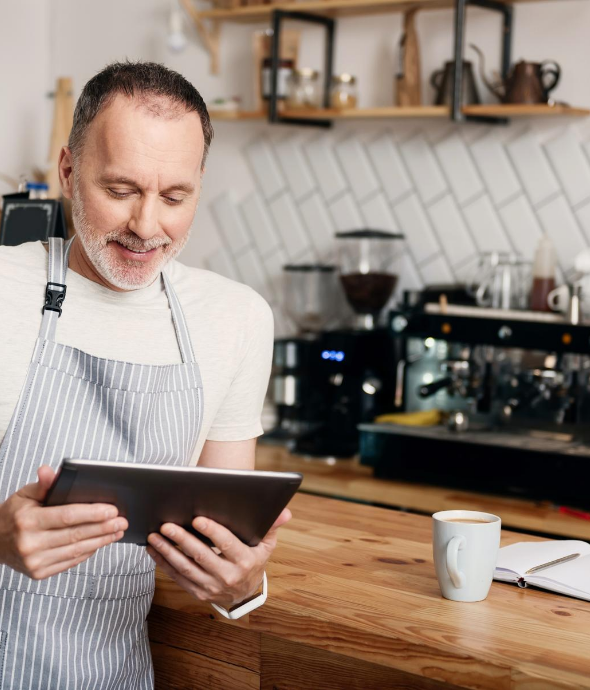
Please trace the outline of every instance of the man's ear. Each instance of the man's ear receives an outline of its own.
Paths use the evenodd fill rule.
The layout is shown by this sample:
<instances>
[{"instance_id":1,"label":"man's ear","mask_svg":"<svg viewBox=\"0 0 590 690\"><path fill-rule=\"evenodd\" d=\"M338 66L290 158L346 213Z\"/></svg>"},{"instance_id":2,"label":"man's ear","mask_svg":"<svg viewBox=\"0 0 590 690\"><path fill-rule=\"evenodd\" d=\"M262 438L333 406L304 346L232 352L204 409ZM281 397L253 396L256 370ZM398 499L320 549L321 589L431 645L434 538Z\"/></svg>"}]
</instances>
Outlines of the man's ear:
<instances>
[{"instance_id":1,"label":"man's ear","mask_svg":"<svg viewBox=\"0 0 590 690\"><path fill-rule=\"evenodd\" d=\"M65 145L61 150L58 162L58 169L61 188L63 196L68 199L71 199L73 195L73 157L70 149Z\"/></svg>"}]
</instances>

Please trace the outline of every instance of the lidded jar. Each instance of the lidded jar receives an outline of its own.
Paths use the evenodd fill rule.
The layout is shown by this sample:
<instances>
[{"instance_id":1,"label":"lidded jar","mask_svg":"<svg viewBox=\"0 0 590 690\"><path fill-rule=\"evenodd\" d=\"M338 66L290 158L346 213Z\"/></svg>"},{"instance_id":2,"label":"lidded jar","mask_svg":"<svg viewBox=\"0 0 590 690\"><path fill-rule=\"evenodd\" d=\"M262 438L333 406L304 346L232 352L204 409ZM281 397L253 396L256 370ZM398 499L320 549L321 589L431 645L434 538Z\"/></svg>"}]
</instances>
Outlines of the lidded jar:
<instances>
[{"instance_id":1,"label":"lidded jar","mask_svg":"<svg viewBox=\"0 0 590 690\"><path fill-rule=\"evenodd\" d=\"M331 98L331 107L338 110L356 108L358 101L358 92L356 78L349 74L345 73L340 75L335 75L332 77Z\"/></svg>"},{"instance_id":2,"label":"lidded jar","mask_svg":"<svg viewBox=\"0 0 590 690\"><path fill-rule=\"evenodd\" d=\"M319 71L307 68L301 69L294 69L287 80L287 92L286 107L289 109L299 109L318 108L320 104L320 94Z\"/></svg>"}]
</instances>

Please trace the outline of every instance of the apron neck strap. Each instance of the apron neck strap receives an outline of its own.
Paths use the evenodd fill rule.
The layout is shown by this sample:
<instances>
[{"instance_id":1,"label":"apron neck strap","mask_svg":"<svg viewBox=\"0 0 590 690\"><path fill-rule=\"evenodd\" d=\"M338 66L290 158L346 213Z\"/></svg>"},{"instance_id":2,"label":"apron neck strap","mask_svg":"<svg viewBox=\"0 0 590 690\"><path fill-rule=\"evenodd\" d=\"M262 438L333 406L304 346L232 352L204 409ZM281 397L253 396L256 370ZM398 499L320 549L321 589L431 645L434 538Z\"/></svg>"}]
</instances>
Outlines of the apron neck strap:
<instances>
[{"instance_id":1,"label":"apron neck strap","mask_svg":"<svg viewBox=\"0 0 590 690\"><path fill-rule=\"evenodd\" d=\"M63 238L49 237L48 270L48 281L46 291L46 300L43 309L43 317L40 332L40 337L46 340L55 341L57 321L61 313L61 306L65 298L66 288L65 279L68 266L71 247L75 237L74 236L64 244ZM172 313L172 318L183 363L194 363L196 360L186 320L177 296L171 283L165 272L163 270L161 276Z\"/></svg>"},{"instance_id":2,"label":"apron neck strap","mask_svg":"<svg viewBox=\"0 0 590 690\"><path fill-rule=\"evenodd\" d=\"M56 237L49 237L48 267L48 280L46 288L46 296L43 308L43 317L40 330L40 338L54 342L58 318L61 314L61 307L65 298L66 289L65 278L73 236L64 246L64 239Z\"/></svg>"},{"instance_id":3,"label":"apron neck strap","mask_svg":"<svg viewBox=\"0 0 590 690\"><path fill-rule=\"evenodd\" d=\"M161 275L170 306L177 339L182 358L183 363L194 363L196 360L188 327L183 311L175 291L165 271L162 271Z\"/></svg>"}]
</instances>

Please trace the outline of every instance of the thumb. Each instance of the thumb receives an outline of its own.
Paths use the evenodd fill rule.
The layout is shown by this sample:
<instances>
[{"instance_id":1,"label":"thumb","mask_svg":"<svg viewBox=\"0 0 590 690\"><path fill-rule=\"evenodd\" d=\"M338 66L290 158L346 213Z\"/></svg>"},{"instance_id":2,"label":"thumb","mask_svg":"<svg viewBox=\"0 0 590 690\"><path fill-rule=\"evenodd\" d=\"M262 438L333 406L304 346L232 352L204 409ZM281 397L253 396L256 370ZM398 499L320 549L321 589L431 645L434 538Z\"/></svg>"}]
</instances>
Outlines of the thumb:
<instances>
[{"instance_id":1,"label":"thumb","mask_svg":"<svg viewBox=\"0 0 590 690\"><path fill-rule=\"evenodd\" d=\"M259 544L259 545L272 551L275 548L277 540L277 532L280 527L288 522L292 517L291 511L286 507L281 513Z\"/></svg>"},{"instance_id":2,"label":"thumb","mask_svg":"<svg viewBox=\"0 0 590 690\"><path fill-rule=\"evenodd\" d=\"M50 487L53 484L56 474L49 466L42 466L38 468L38 481L34 483L31 483L23 487L17 492L21 497L40 502L44 500Z\"/></svg>"}]
</instances>

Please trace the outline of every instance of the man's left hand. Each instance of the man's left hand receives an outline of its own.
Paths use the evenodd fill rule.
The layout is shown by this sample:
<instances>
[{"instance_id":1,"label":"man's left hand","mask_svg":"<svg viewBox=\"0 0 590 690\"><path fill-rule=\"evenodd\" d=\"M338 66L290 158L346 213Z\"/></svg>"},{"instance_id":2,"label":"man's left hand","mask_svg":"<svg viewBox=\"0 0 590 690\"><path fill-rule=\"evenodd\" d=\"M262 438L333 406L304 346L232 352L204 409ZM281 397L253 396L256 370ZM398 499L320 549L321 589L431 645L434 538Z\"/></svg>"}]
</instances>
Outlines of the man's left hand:
<instances>
[{"instance_id":1,"label":"man's left hand","mask_svg":"<svg viewBox=\"0 0 590 690\"><path fill-rule=\"evenodd\" d=\"M167 523L161 527L160 533L149 534L147 551L160 568L195 598L229 608L252 596L261 585L265 566L276 546L278 528L291 519L291 512L285 508L262 541L255 547L247 546L225 527L207 518L197 517L192 523L194 528L212 541L219 553L178 525Z\"/></svg>"}]
</instances>

